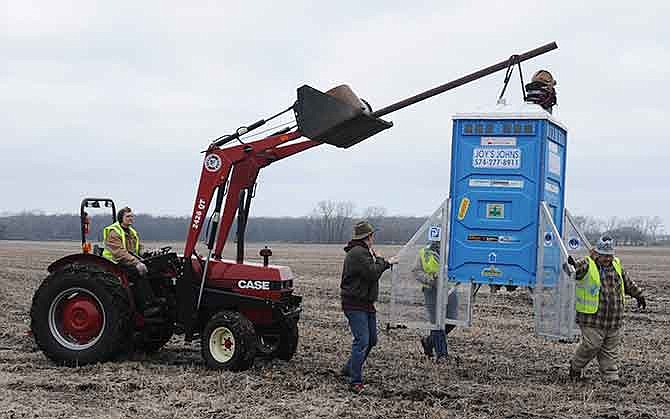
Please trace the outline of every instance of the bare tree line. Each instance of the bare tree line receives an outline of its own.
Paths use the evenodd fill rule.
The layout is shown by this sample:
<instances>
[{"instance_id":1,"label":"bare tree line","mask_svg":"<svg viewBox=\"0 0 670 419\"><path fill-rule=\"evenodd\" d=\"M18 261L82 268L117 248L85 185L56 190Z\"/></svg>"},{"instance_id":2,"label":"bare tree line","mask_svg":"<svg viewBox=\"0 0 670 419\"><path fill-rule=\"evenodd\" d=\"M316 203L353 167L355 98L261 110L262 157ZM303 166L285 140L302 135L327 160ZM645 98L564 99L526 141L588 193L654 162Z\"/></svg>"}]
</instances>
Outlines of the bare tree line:
<instances>
[{"instance_id":1,"label":"bare tree line","mask_svg":"<svg viewBox=\"0 0 670 419\"><path fill-rule=\"evenodd\" d=\"M248 223L246 237L247 241L267 242L278 241L312 243L344 243L350 239L354 222L359 219L368 219L379 231L377 238L379 242L392 243L405 243L425 220L426 217L387 216L385 208L379 207L369 207L357 214L354 203L347 201L319 201L309 215L300 217L251 217ZM23 213L15 215L0 217L0 240L80 240L79 216L70 214L48 215L41 213ZM137 214L135 224L143 240L170 241L180 241L185 239L190 217L161 217L144 214ZM102 229L113 221L111 215L102 215L92 214L92 223L89 236L89 241L100 242ZM236 225L232 225L230 239L234 239ZM203 228L203 237L207 229Z\"/></svg>"},{"instance_id":2,"label":"bare tree line","mask_svg":"<svg viewBox=\"0 0 670 419\"><path fill-rule=\"evenodd\" d=\"M587 237L592 243L604 234L608 234L612 236L618 244L636 246L655 244L668 241L668 237L664 235L664 229L663 220L658 216L650 216L620 217L613 216L608 218L600 218L589 216L576 216L575 221L576 225Z\"/></svg>"},{"instance_id":3,"label":"bare tree line","mask_svg":"<svg viewBox=\"0 0 670 419\"><path fill-rule=\"evenodd\" d=\"M383 206L371 206L358 211L352 201L333 201L325 200L318 202L308 215L301 217L254 217L250 219L247 228L247 240L261 242L279 241L313 243L344 243L350 239L353 225L357 220L366 219L378 230L376 238L379 243L405 243L425 221L427 217L390 216ZM670 237L665 235L662 219L657 216L618 217L600 218L589 216L577 216L574 221L592 243L602 234L609 233L622 245L670 244ZM16 215L0 217L0 239L11 240L76 240L80 239L79 217L75 215L52 215L25 213ZM189 222L189 217L158 217L140 213L135 220L143 240L176 241L184 240ZM93 215L90 240L99 242L101 229L111 222L111 216ZM234 225L231 231L231 240L236 229Z\"/></svg>"}]
</instances>

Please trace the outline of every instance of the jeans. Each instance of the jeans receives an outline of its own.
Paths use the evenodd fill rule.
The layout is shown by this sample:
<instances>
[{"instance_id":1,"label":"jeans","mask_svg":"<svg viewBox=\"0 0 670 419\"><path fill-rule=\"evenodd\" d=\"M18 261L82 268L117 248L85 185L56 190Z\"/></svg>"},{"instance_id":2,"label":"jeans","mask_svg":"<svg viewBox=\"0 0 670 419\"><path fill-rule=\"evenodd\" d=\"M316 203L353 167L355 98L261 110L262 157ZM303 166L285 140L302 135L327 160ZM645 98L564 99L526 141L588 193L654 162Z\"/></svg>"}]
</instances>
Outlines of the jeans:
<instances>
[{"instance_id":1,"label":"jeans","mask_svg":"<svg viewBox=\"0 0 670 419\"><path fill-rule=\"evenodd\" d=\"M345 365L344 369L349 372L350 378L350 383L355 384L362 383L362 368L371 350L377 343L376 313L356 310L345 310L344 313L348 320L353 338L351 355Z\"/></svg>"}]
</instances>

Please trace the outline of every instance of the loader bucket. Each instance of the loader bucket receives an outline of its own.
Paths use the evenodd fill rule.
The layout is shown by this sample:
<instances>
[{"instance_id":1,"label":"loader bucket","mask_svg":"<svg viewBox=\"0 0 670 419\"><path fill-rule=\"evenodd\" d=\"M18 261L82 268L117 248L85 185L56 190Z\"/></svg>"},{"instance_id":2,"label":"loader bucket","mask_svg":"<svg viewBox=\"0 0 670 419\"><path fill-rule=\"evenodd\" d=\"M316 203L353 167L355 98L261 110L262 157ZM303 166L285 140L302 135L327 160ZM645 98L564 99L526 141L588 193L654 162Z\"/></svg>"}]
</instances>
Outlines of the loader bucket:
<instances>
[{"instance_id":1,"label":"loader bucket","mask_svg":"<svg viewBox=\"0 0 670 419\"><path fill-rule=\"evenodd\" d=\"M384 130L392 127L392 123L370 115L367 105L355 96L347 86L339 86L326 94L305 84L297 90L298 99L294 108L299 129L306 138L344 148L348 148Z\"/></svg>"}]
</instances>

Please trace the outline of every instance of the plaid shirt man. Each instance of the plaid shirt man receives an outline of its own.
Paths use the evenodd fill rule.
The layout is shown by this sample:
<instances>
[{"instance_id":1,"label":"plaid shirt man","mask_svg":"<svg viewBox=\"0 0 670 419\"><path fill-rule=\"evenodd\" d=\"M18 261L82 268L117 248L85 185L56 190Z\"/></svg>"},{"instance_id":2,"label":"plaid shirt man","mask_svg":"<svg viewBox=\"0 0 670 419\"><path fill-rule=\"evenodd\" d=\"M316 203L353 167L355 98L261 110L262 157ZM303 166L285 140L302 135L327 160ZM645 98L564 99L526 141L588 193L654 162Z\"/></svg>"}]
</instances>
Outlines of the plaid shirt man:
<instances>
[{"instance_id":1,"label":"plaid shirt man","mask_svg":"<svg viewBox=\"0 0 670 419\"><path fill-rule=\"evenodd\" d=\"M621 280L615 270L611 263L607 266L601 266L596 263L599 269L601 285L599 296L598 310L595 314L576 313L576 322L583 327L590 327L602 329L618 329L623 325L624 304L621 297ZM633 280L629 278L625 270L622 273L625 294L635 297L639 296L642 292ZM577 260L575 265L576 271L576 278L582 280L588 272L588 261L584 258Z\"/></svg>"}]
</instances>

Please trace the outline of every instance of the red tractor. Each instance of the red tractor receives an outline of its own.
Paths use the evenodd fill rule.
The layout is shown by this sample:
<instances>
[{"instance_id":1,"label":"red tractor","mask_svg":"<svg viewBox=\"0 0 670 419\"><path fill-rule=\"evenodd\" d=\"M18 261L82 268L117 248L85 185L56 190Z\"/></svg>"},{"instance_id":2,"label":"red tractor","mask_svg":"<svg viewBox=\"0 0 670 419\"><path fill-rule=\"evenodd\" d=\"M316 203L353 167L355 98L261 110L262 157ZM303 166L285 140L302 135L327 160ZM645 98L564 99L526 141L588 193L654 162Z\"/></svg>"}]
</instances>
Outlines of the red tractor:
<instances>
[{"instance_id":1,"label":"red tractor","mask_svg":"<svg viewBox=\"0 0 670 419\"><path fill-rule=\"evenodd\" d=\"M302 298L293 294L293 276L289 267L269 265L270 249L261 249L262 264L244 262L244 238L250 206L259 170L279 160L324 143L347 148L393 125L379 117L556 48L556 43L551 43L374 112L345 85L324 93L305 85L298 89L296 102L286 110L217 139L206 150L200 179L183 255L172 252L169 248L141 256L148 269L147 279L162 303L160 317L144 318L137 305L134 279L126 270L102 256L99 246L92 250L86 239L88 229L87 208L111 208L113 223L117 209L109 198L85 198L81 205L82 253L65 256L48 266L49 274L34 294L31 310L31 330L38 346L51 360L73 366L110 360L129 350L157 351L176 333L183 334L187 343L200 338L202 355L208 367L239 371L251 367L257 355L290 360L296 352L298 341L298 324ZM252 142L243 141L242 136L290 110L294 112L296 123L268 137ZM237 215L237 260L222 260L223 247ZM196 246L212 204L206 255L198 255ZM237 140L240 145L221 147Z\"/></svg>"}]
</instances>

